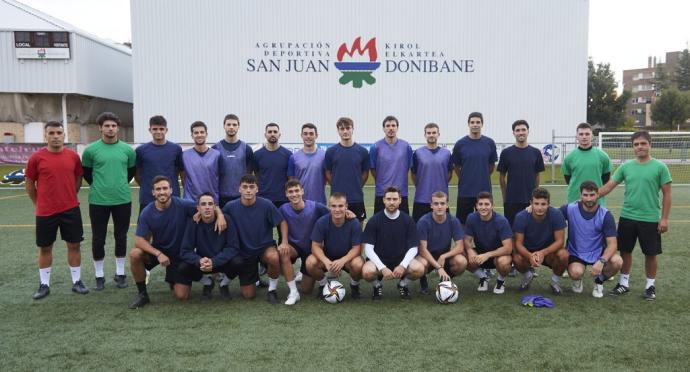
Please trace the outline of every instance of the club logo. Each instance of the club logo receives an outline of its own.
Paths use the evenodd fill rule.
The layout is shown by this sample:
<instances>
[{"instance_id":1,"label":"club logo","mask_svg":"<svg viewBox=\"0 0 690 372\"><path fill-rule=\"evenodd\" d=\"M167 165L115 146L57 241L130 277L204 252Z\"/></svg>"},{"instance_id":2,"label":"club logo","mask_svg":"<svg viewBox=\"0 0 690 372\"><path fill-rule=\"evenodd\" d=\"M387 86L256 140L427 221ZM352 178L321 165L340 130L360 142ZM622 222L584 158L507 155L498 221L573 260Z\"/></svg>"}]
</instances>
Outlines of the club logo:
<instances>
[{"instance_id":1,"label":"club logo","mask_svg":"<svg viewBox=\"0 0 690 372\"><path fill-rule=\"evenodd\" d=\"M338 82L342 85L348 85L351 81L353 88L361 88L364 81L369 85L373 85L376 81L372 73L379 68L380 64L377 60L376 38L371 38L362 49L361 45L361 36L356 38L349 49L346 43L341 44L337 52L337 62L333 64L342 74ZM343 61L346 55L350 61ZM366 59L367 56L369 61L361 61L361 59ZM359 54L356 57L355 53Z\"/></svg>"}]
</instances>

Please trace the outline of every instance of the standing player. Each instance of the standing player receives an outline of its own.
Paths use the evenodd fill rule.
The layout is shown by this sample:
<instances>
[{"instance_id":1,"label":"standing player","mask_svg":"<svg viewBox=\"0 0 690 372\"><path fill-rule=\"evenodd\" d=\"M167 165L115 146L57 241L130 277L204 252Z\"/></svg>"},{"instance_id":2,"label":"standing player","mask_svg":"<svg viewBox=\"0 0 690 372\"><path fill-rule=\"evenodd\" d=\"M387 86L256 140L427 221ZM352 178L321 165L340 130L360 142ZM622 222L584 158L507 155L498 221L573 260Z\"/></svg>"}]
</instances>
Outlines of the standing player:
<instances>
[{"instance_id":1,"label":"standing player","mask_svg":"<svg viewBox=\"0 0 690 372\"><path fill-rule=\"evenodd\" d=\"M224 206L229 201L234 200L240 197L239 190L240 178L247 173L252 173L253 151L251 147L239 138L238 134L240 126L240 121L237 115L233 114L227 114L224 119L224 129L226 134L225 138L216 143L213 148L221 152L222 160L222 172L220 172L220 207Z\"/></svg>"},{"instance_id":2,"label":"standing player","mask_svg":"<svg viewBox=\"0 0 690 372\"><path fill-rule=\"evenodd\" d=\"M287 255L293 264L298 258L301 260L300 271L303 275L301 282L301 288L303 293L310 292L313 287L313 278L307 274L306 265L307 258L311 253L312 240L310 239L312 231L317 220L322 216L328 214L328 208L322 204L309 200L304 200L305 191L299 181L295 179L291 179L285 185L285 193L289 202L282 205L279 210L287 224L288 230L288 234L287 239L284 239L278 249L281 256Z\"/></svg>"},{"instance_id":3,"label":"standing player","mask_svg":"<svg viewBox=\"0 0 690 372\"><path fill-rule=\"evenodd\" d=\"M437 124L433 123L429 123L424 128L424 134L427 145L414 151L411 171L412 175L412 179L416 186L413 209L413 218L416 223L422 216L432 211L430 202L432 193L440 191L448 195L448 183L452 177L453 165L451 158L451 151L438 145L438 138L440 135L440 130Z\"/></svg>"},{"instance_id":4,"label":"standing player","mask_svg":"<svg viewBox=\"0 0 690 372\"><path fill-rule=\"evenodd\" d=\"M375 199L374 214L384 209L383 197L384 191L387 187L394 186L401 190L401 198L400 210L409 215L408 190L408 175L412 160L412 149L408 142L397 137L397 133L399 128L399 123L397 118L393 116L387 116L383 121L382 125L385 137L374 144L370 149L369 156L371 173L375 180Z\"/></svg>"},{"instance_id":5,"label":"standing player","mask_svg":"<svg viewBox=\"0 0 690 372\"><path fill-rule=\"evenodd\" d=\"M89 211L92 234L92 250L95 269L96 283L95 289L99 291L104 289L105 285L104 271L105 243L108 221L112 214L114 229L116 273L114 279L118 288L126 288L125 264L127 245L127 236L131 214L131 194L129 183L135 174L136 168L135 151L126 143L118 139L120 120L118 116L110 112L104 112L98 116L97 120L101 134L101 139L89 145L82 154L82 163L84 170L84 179L91 185L89 193Z\"/></svg>"},{"instance_id":6,"label":"standing player","mask_svg":"<svg viewBox=\"0 0 690 372\"><path fill-rule=\"evenodd\" d=\"M324 204L326 203L325 192L325 151L316 147L316 140L318 137L318 131L316 126L311 123L305 123L301 129L301 136L303 143L303 148L290 156L288 163L288 168L287 173L289 178L299 180L304 189L304 199L311 200Z\"/></svg>"},{"instance_id":7,"label":"standing player","mask_svg":"<svg viewBox=\"0 0 690 372\"><path fill-rule=\"evenodd\" d=\"M415 259L418 253L418 246L419 242L416 227L412 219L409 215L400 212L399 207L401 199L401 194L398 188L390 187L385 190L384 197L385 209L375 215L368 221L363 234L362 242L365 246L365 252L368 260L362 268L362 277L373 285L373 300L382 300L383 292L381 280L400 279L398 286L400 297L405 300L411 299L410 292L408 286L408 280L416 280L424 274L424 267L421 262Z\"/></svg>"},{"instance_id":8,"label":"standing player","mask_svg":"<svg viewBox=\"0 0 690 372\"><path fill-rule=\"evenodd\" d=\"M493 199L491 193L483 191L477 195L476 212L471 213L468 217L465 226L464 248L467 253L468 270L474 273L479 279L478 291L483 292L488 291L489 279L484 269L496 269L498 273L496 284L493 290L494 294L503 294L505 290L504 280L511 268L511 256L513 245L512 239L513 234L507 219L503 216L493 211Z\"/></svg>"},{"instance_id":9,"label":"standing player","mask_svg":"<svg viewBox=\"0 0 690 372\"><path fill-rule=\"evenodd\" d=\"M532 191L531 196L530 211L524 210L520 211L515 218L513 228L515 239L515 251L512 256L513 262L518 271L523 274L523 279L519 289L527 290L534 276L532 269L545 265L552 269L552 273L550 288L555 295L560 295L562 291L559 282L560 278L565 271L568 263L568 254L564 247L564 242L566 222L561 212L557 209L550 206L550 195L547 189L539 187Z\"/></svg>"},{"instance_id":10,"label":"standing player","mask_svg":"<svg viewBox=\"0 0 690 372\"><path fill-rule=\"evenodd\" d=\"M182 150L181 146L173 142L166 140L166 135L168 130L166 119L162 116L158 115L150 118L149 123L149 131L152 136L152 141L142 145L136 148L136 170L135 179L140 186L139 195L139 201L140 205L139 214L147 205L153 201L153 197L150 192L152 179L156 176L161 175L168 177L172 183L171 187L174 196L181 196L178 181L178 175L183 171L182 160Z\"/></svg>"},{"instance_id":11,"label":"standing player","mask_svg":"<svg viewBox=\"0 0 690 372\"><path fill-rule=\"evenodd\" d=\"M464 224L469 214L476 208L478 192L492 192L490 176L494 169L497 158L495 142L491 138L482 135L483 117L480 112L471 112L468 119L469 134L457 141L453 149L452 157L456 172L459 178L456 216Z\"/></svg>"},{"instance_id":12,"label":"standing player","mask_svg":"<svg viewBox=\"0 0 690 372\"><path fill-rule=\"evenodd\" d=\"M306 269L310 276L319 282L319 290L317 294L319 298L326 283L326 273L334 277L338 277L344 269L350 274L351 298L356 299L362 298L359 283L364 262L361 256L361 227L359 221L354 218L347 219L348 206L346 196L338 192L331 194L329 201L330 215L324 215L316 221L311 236L311 253L306 260Z\"/></svg>"},{"instance_id":13,"label":"standing player","mask_svg":"<svg viewBox=\"0 0 690 372\"><path fill-rule=\"evenodd\" d=\"M540 151L528 144L529 124L524 120L517 120L512 125L513 134L516 140L515 144L503 150L497 168L500 174L499 180L503 199L504 215L512 226L517 213L523 210L530 205L532 190L539 186L540 173L545 170L543 159Z\"/></svg>"},{"instance_id":14,"label":"standing player","mask_svg":"<svg viewBox=\"0 0 690 372\"><path fill-rule=\"evenodd\" d=\"M194 146L184 151L182 155L184 171L183 175L184 185L184 199L195 201L205 192L209 192L213 195L216 206L220 202L219 195L220 175L222 171L222 158L219 151L210 147L206 144L207 134L207 126L202 121L195 121L191 126L191 135L194 142Z\"/></svg>"},{"instance_id":15,"label":"standing player","mask_svg":"<svg viewBox=\"0 0 690 372\"><path fill-rule=\"evenodd\" d=\"M189 299L192 281L200 281L204 275L215 273L222 273L227 276L232 277L236 275L230 264L230 260L238 253L239 245L237 233L231 225L221 234L214 230L216 221L214 195L210 193L204 193L198 198L197 210L200 215L201 219L198 223L191 219L187 219L185 231L181 242L179 272L183 295L183 299ZM213 286L213 282L203 286L202 299L211 299ZM231 300L229 293L223 297Z\"/></svg>"},{"instance_id":16,"label":"standing player","mask_svg":"<svg viewBox=\"0 0 690 372\"><path fill-rule=\"evenodd\" d=\"M239 273L241 293L244 298L251 299L255 297L256 288L255 284L258 279L258 263L263 262L267 267L269 283L267 298L271 304L278 304L277 287L278 277L282 269L282 271L290 291L285 305L294 305L300 298L294 278L292 264L288 255L280 256L273 235L273 228L279 226L286 240L288 235L288 226L277 208L269 200L256 196L259 191L256 176L248 174L242 177L240 181L241 198L229 203L223 208L223 212L230 216L231 221L239 236L240 242L240 253L232 259L231 264L235 271Z\"/></svg>"},{"instance_id":17,"label":"standing player","mask_svg":"<svg viewBox=\"0 0 690 372\"><path fill-rule=\"evenodd\" d=\"M270 123L265 126L265 131L264 135L267 142L263 147L254 153L254 163L253 167L257 176L259 193L258 196L269 200L278 208L287 202L284 186L287 180L287 175L288 161L292 152L279 144L279 139L281 135L279 125L274 123Z\"/></svg>"},{"instance_id":18,"label":"standing player","mask_svg":"<svg viewBox=\"0 0 690 372\"><path fill-rule=\"evenodd\" d=\"M583 289L582 279L586 266L591 265L591 272L595 282L592 294L595 298L603 297L603 283L617 273L622 265L622 259L617 253L616 227L614 218L608 210L597 203L598 189L594 181L585 181L580 186L580 200L563 206L559 209L568 222L568 230L567 249L569 254L568 263L568 273L572 281L572 290L576 293L582 293Z\"/></svg>"},{"instance_id":19,"label":"standing player","mask_svg":"<svg viewBox=\"0 0 690 372\"><path fill-rule=\"evenodd\" d=\"M336 124L340 139L339 143L328 148L325 155L326 177L327 181L331 184L331 193L338 192L345 194L348 201L349 209L356 214L358 220L361 222L366 218L366 209L364 203L364 197L362 188L368 179L369 169L369 160L368 151L362 146L354 142L352 137L354 129L354 124L351 118L344 117L340 117Z\"/></svg>"},{"instance_id":20,"label":"standing player","mask_svg":"<svg viewBox=\"0 0 690 372\"><path fill-rule=\"evenodd\" d=\"M657 255L662 254L661 243L661 235L668 230L668 219L671 207L671 184L672 180L667 165L651 157L651 137L647 131L640 131L633 134L631 139L636 158L628 161L618 168L609 182L600 189L600 195L606 195L621 182L625 182L625 190L624 199L618 226L618 246L622 257L623 263L618 285L612 290L611 295L619 295L629 292L629 278L632 265L632 251L638 239L645 258L645 264L646 284L644 297L648 300L656 299L655 281L658 265ZM659 189L663 195L661 208L659 204Z\"/></svg>"},{"instance_id":21,"label":"standing player","mask_svg":"<svg viewBox=\"0 0 690 372\"><path fill-rule=\"evenodd\" d=\"M577 135L578 147L572 151L564 158L561 169L568 187L567 202L572 203L580 199L580 186L584 181L591 180L599 187L608 182L612 168L609 156L602 150L593 146L592 141L593 134L591 125L587 123L582 123L577 126ZM599 198L599 205L604 205L604 198Z\"/></svg>"},{"instance_id":22,"label":"standing player","mask_svg":"<svg viewBox=\"0 0 690 372\"><path fill-rule=\"evenodd\" d=\"M418 221L417 226L420 241L419 248L419 255L417 259L425 266L425 274L436 269L440 281L446 281L464 272L467 266L467 261L464 255L464 232L459 220L447 212L448 206L448 197L446 193L438 191L431 195L432 212L425 215ZM421 291L424 295L429 293L428 283L420 281Z\"/></svg>"},{"instance_id":23,"label":"standing player","mask_svg":"<svg viewBox=\"0 0 690 372\"><path fill-rule=\"evenodd\" d=\"M48 121L44 127L44 135L47 146L31 155L27 164L25 190L35 207L36 223L36 243L39 249L38 260L40 283L39 287L32 297L36 300L46 297L50 292L50 278L52 262L52 249L59 228L62 239L66 242L68 251L67 256L73 284L72 291L79 294L88 294L88 290L81 281L81 262L80 243L83 239L83 227L77 194L81 185L83 172L78 154L64 146L64 129L62 123L55 121Z\"/></svg>"}]
</instances>

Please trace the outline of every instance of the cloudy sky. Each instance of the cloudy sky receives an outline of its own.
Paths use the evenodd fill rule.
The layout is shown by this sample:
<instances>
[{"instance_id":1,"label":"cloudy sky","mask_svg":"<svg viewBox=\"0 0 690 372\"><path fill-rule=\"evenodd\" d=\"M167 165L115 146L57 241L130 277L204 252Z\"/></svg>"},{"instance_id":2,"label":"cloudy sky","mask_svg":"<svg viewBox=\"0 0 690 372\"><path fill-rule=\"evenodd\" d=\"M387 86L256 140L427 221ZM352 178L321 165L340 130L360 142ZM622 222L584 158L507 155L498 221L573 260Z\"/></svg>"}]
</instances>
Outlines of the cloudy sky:
<instances>
[{"instance_id":1,"label":"cloudy sky","mask_svg":"<svg viewBox=\"0 0 690 372\"><path fill-rule=\"evenodd\" d=\"M622 81L622 70L646 67L648 55L665 58L665 52L686 49L690 40L690 24L687 19L690 12L690 0L657 0L653 2L648 0L590 0L589 37L589 54L595 62L608 62L617 73L617 80ZM74 25L92 34L121 43L131 40L130 9L129 0L19 0L28 5Z\"/></svg>"}]
</instances>

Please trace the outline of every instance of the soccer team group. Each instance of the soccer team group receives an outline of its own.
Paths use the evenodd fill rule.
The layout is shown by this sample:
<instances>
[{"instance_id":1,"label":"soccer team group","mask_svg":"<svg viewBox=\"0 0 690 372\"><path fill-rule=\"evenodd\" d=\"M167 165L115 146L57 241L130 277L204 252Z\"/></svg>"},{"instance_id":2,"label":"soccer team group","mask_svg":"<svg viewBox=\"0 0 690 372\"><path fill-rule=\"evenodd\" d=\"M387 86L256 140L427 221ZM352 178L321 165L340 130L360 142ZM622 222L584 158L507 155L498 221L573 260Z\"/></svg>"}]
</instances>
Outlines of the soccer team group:
<instances>
[{"instance_id":1,"label":"soccer team group","mask_svg":"<svg viewBox=\"0 0 690 372\"><path fill-rule=\"evenodd\" d=\"M354 122L348 117L338 119L336 125L340 141L325 151L317 147L318 128L309 122L301 127L302 149L293 153L279 144L280 128L275 122L265 125L265 144L257 152L239 138L240 119L232 113L224 118L225 137L211 147L207 143L207 126L199 121L190 124L194 146L184 151L181 146L166 139L167 123L163 116L152 116L148 126L153 140L134 149L117 138L121 119L106 111L97 118L102 138L88 146L81 156L64 146L64 128L58 121L45 124L46 147L31 155L26 168L26 190L35 206L40 285L33 299L49 296L52 252L58 229L67 246L74 293L89 293L81 278L80 244L83 239L83 227L77 194L84 178L90 186L88 197L96 291L105 289L104 261L107 226L112 216L115 245L115 283L118 288L128 287L125 271L128 231L132 208L129 182L134 178L141 187L135 241L129 255L132 276L138 292L130 308L141 308L151 301L147 290L148 272L160 264L176 299L188 300L194 280L203 284L202 299L210 299L217 283L221 298L230 299L229 283L238 277L242 298L254 299L257 287L267 286L267 301L278 304L278 278L282 273L289 289L285 305L294 305L318 283L317 297L330 278L338 278L344 270L350 275L350 298L361 298L360 279L372 283L372 299L383 298L382 281L395 279L401 299L411 299L408 281L419 279L422 294L429 294L427 275L434 271L442 282L469 271L478 278L478 292L490 291L491 269L497 273L492 293L504 294L506 279L512 269L521 273L520 289L527 289L542 264L552 269L550 287L554 295L562 294L560 280L567 269L573 292L582 293L586 276L594 280L592 296L603 298L605 281L620 272L619 281L609 294L622 296L628 292L633 248L638 240L645 258L646 283L643 298L656 299L657 255L661 254L661 234L667 231L671 199L671 178L667 166L650 156L651 138L646 131L637 132L630 138L636 155L613 172L608 155L592 145L592 127L585 122L576 127L578 146L563 161L562 172L568 185L567 204L551 208L549 191L538 185L544 165L540 151L528 144L529 124L521 119L511 125L516 144L504 149L498 159L495 142L483 134L483 115L475 111L468 116L469 134L457 141L452 152L438 144L440 126L431 122L424 127L425 145L413 151L408 142L397 137L399 121L391 115L382 120L384 136L368 150L353 140ZM603 197L623 181L626 188L618 225L605 207ZM366 215L363 187L370 175L376 180L374 214L361 229ZM490 177L498 160L504 215L495 212ZM448 184L454 170L459 178L456 216L449 214ZM411 216L409 212L408 179L411 174L415 189ZM331 195L325 196L325 184L330 184ZM301 268L295 273L293 266L299 259ZM269 283L259 279L264 270ZM179 178L185 194L181 197ZM278 243L273 238L277 227Z\"/></svg>"}]
</instances>

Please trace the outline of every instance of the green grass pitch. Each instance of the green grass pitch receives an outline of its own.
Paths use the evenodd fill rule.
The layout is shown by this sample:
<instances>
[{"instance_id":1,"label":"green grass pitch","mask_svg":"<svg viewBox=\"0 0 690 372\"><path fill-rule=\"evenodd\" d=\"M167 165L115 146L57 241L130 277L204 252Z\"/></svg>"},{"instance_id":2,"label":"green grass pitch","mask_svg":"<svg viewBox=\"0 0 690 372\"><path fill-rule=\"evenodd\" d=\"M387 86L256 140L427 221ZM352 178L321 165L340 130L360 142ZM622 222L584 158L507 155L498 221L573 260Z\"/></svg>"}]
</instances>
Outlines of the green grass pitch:
<instances>
[{"instance_id":1,"label":"green grass pitch","mask_svg":"<svg viewBox=\"0 0 690 372\"><path fill-rule=\"evenodd\" d=\"M230 370L234 371L255 370L408 370L573 371L590 370L613 371L677 371L690 369L690 311L688 232L690 228L690 186L675 186L669 233L664 235L664 254L660 256L657 302L646 302L640 297L644 287L643 256L636 249L631 284L632 292L624 297L596 299L591 296L592 282L587 279L583 295L572 294L568 277L561 280L565 295L552 297L548 289L550 273L542 268L528 293L543 294L555 299L555 309L533 309L520 306L519 278L508 278L506 295L477 294L475 277L467 273L456 279L462 295L455 305L438 305L432 296L420 296L417 282L411 284L414 296L411 302L399 301L394 282L385 282L384 300L378 304L370 300L371 288L362 282L364 299L331 305L305 295L295 307L269 305L265 300L265 290L259 290L256 301L240 300L236 280L232 284L233 301L225 302L217 298L203 304L199 299L200 285L193 286L193 297L188 303L177 303L164 283L161 269L153 269L149 288L152 304L134 312L126 307L137 292L128 273L129 289L117 290L112 280L114 268L112 237L107 241L106 290L82 296L71 293L64 243L56 242L50 296L37 302L30 298L38 285L33 209L23 190L1 189L0 194L0 361L2 371L67 370ZM82 246L83 279L90 288L94 283L86 200L87 190L80 191L86 238ZM606 202L617 218L622 201L623 187L616 189ZM550 186L555 207L564 200L565 187ZM283 300L288 292L281 279L278 292ZM367 188L367 206L373 206L371 188ZM614 286L613 281L605 283L606 292ZM438 279L431 273L430 281L433 286ZM130 247L135 229L130 227Z\"/></svg>"}]
</instances>

